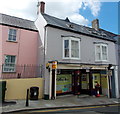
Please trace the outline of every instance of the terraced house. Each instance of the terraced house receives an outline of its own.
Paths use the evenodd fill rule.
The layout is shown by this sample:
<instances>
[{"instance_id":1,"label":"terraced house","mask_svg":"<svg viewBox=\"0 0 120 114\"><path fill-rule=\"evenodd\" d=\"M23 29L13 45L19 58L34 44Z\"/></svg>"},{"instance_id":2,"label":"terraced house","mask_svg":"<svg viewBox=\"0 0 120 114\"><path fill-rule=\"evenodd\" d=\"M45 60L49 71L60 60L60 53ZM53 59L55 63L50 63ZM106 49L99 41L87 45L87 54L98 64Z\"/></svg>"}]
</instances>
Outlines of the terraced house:
<instances>
[{"instance_id":1,"label":"terraced house","mask_svg":"<svg viewBox=\"0 0 120 114\"><path fill-rule=\"evenodd\" d=\"M49 15L45 13L44 9L45 7L45 3L41 1L38 5L38 17L36 21L35 20L35 24L39 32L41 45L40 43L39 46L39 52L41 52L44 54L40 55L39 55L42 60L39 61L44 67L45 86L44 95L45 99L55 99L57 95L73 93L71 94L92 94L95 88L96 83L99 83L101 87L100 89L100 93L104 95L106 95L110 97L117 97L119 96L118 91L118 75L116 55L115 48L115 42L114 37L117 36L117 35L105 30L99 28L99 20L97 19L92 21L92 28L80 25L73 23L67 18L63 20ZM57 68L52 67L54 62L54 65L56 61L57 63Z\"/></svg>"},{"instance_id":2,"label":"terraced house","mask_svg":"<svg viewBox=\"0 0 120 114\"><path fill-rule=\"evenodd\" d=\"M38 31L36 27L35 26L33 21L23 19L16 17L3 14L0 14L0 47L1 45L0 49L2 49L0 52L0 66L1 74L0 76L2 79L7 78L19 78L24 77L22 78L29 77L35 77L37 74L36 69L37 71L37 56L38 36Z\"/></svg>"},{"instance_id":3,"label":"terraced house","mask_svg":"<svg viewBox=\"0 0 120 114\"><path fill-rule=\"evenodd\" d=\"M0 50L0 66L1 73L0 77L3 79L10 78L27 78L32 77L30 78L36 77L43 76L44 80L43 94L45 99L55 99L57 95L72 94L84 94L93 95L95 88L96 84L100 85L99 93L110 97L114 97L119 98L118 87L118 68L116 56L116 45L115 47L116 40L114 39L117 35L108 31L104 30L99 27L99 21L100 20L96 19L92 21L92 27L83 26L70 22L69 18L61 19L51 16L45 13L45 2L38 2L38 16L35 22L15 17L2 14L0 14L2 17L0 21Z\"/></svg>"}]
</instances>

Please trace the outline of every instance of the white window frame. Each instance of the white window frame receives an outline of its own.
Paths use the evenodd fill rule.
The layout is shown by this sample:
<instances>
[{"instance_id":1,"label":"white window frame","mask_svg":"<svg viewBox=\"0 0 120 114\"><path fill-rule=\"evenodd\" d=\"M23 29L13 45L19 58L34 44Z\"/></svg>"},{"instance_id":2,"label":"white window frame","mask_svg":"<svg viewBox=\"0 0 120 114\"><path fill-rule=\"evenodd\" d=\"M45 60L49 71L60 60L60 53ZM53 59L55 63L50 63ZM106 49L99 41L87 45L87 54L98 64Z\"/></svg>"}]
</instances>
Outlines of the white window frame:
<instances>
[{"instance_id":1,"label":"white window frame","mask_svg":"<svg viewBox=\"0 0 120 114\"><path fill-rule=\"evenodd\" d=\"M97 43L99 44L95 44L95 61L98 62L102 62L100 61L107 62L108 62L108 45L107 44L103 44L99 43L101 44ZM103 57L102 46L105 46L106 48L107 53L106 51L107 54L107 60L103 60ZM100 46L100 58L102 59L98 60L97 57L96 47L99 46Z\"/></svg>"},{"instance_id":2,"label":"white window frame","mask_svg":"<svg viewBox=\"0 0 120 114\"><path fill-rule=\"evenodd\" d=\"M64 37L63 40L63 59L73 59L80 60L80 38L68 37ZM71 43L72 39L74 41L78 41L79 53L79 57L75 58L77 57L71 57ZM69 57L65 57L64 46L64 41L67 40L69 41Z\"/></svg>"},{"instance_id":3,"label":"white window frame","mask_svg":"<svg viewBox=\"0 0 120 114\"><path fill-rule=\"evenodd\" d=\"M8 41L12 42L16 42L17 40L17 29L11 28L9 28L8 33ZM15 30L16 32L16 34L11 34L10 33L10 30ZM13 37L14 36L15 36L16 39L14 41L13 38L11 40L9 38L10 35Z\"/></svg>"},{"instance_id":4,"label":"white window frame","mask_svg":"<svg viewBox=\"0 0 120 114\"><path fill-rule=\"evenodd\" d=\"M16 72L16 56L14 55L5 55L4 57L4 61L6 60L6 56L14 56L15 58L15 63L9 63L11 62L7 63L4 62L3 67L3 70L1 71L6 72ZM7 69L9 70L6 70Z\"/></svg>"}]
</instances>

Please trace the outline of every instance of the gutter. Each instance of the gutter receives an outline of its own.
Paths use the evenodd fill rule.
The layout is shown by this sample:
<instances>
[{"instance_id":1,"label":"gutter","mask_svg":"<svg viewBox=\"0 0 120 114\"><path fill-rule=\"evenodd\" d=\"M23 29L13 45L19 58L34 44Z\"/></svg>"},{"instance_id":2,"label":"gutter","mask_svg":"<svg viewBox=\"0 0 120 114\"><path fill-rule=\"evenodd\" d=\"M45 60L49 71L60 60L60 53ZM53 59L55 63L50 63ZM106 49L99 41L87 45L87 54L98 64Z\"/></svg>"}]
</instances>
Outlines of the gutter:
<instances>
[{"instance_id":1,"label":"gutter","mask_svg":"<svg viewBox=\"0 0 120 114\"><path fill-rule=\"evenodd\" d=\"M38 32L38 30L36 29L27 28L18 26L12 25L1 23L0 24L0 25L13 27L21 29L30 30L31 31Z\"/></svg>"}]
</instances>

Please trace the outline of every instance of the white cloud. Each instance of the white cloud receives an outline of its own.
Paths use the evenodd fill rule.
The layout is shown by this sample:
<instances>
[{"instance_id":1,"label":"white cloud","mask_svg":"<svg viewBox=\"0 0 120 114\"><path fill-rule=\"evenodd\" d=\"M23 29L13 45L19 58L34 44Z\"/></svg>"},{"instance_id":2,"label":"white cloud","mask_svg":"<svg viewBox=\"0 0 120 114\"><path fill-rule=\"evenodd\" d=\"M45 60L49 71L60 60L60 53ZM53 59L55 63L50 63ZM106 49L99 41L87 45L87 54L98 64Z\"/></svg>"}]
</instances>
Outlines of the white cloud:
<instances>
[{"instance_id":1,"label":"white cloud","mask_svg":"<svg viewBox=\"0 0 120 114\"><path fill-rule=\"evenodd\" d=\"M67 17L73 22L80 24L86 25L90 22L86 18L79 14L79 10L82 8L84 3L84 10L87 7L89 7L93 16L97 16L100 10L100 0L68 0L59 0L61 1L53 0L43 0L46 4L46 11L44 11L48 14L64 19ZM0 11L1 13L5 13L7 14L16 16L33 20L35 20L37 15L37 2L42 0L0 0Z\"/></svg>"},{"instance_id":2,"label":"white cloud","mask_svg":"<svg viewBox=\"0 0 120 114\"><path fill-rule=\"evenodd\" d=\"M36 6L37 4L37 0L36 1L36 2L33 0L0 0L0 13L2 13L14 16L23 18L32 19L32 21L35 17L36 12L37 8Z\"/></svg>"},{"instance_id":3,"label":"white cloud","mask_svg":"<svg viewBox=\"0 0 120 114\"><path fill-rule=\"evenodd\" d=\"M82 3L84 3L84 8L85 10L87 6L88 7L90 8L93 15L94 16L98 16L100 9L101 5L100 0L84 0L86 1Z\"/></svg>"},{"instance_id":4,"label":"white cloud","mask_svg":"<svg viewBox=\"0 0 120 114\"><path fill-rule=\"evenodd\" d=\"M77 12L76 14L74 14L70 16L70 20L73 22L75 22L82 25L88 25L89 22L87 18L86 20L81 14L80 16Z\"/></svg>"},{"instance_id":5,"label":"white cloud","mask_svg":"<svg viewBox=\"0 0 120 114\"><path fill-rule=\"evenodd\" d=\"M84 6L84 10L87 7L89 7L93 16L98 16L99 10L100 12L100 7L101 5L99 0L73 0L75 1L71 0L63 0L59 1L51 0L44 0L46 3L46 13L47 13L54 16L65 19L66 17L70 17L68 18L73 22L80 24L87 25L89 23L88 19L87 19L81 15L80 16L79 11L82 7L83 9L83 4Z\"/></svg>"}]
</instances>

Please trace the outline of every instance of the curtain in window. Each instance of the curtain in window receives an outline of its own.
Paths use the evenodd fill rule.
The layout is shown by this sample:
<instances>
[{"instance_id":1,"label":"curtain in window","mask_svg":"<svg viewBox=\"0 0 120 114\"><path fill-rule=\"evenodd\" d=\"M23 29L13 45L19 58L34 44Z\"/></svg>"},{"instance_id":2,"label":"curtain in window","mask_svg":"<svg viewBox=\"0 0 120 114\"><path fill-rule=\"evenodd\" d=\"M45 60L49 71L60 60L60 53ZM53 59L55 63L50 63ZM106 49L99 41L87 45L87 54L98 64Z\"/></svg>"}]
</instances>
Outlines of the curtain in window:
<instances>
[{"instance_id":1,"label":"curtain in window","mask_svg":"<svg viewBox=\"0 0 120 114\"><path fill-rule=\"evenodd\" d=\"M79 42L77 41L71 40L71 57L79 58Z\"/></svg>"},{"instance_id":2,"label":"curtain in window","mask_svg":"<svg viewBox=\"0 0 120 114\"><path fill-rule=\"evenodd\" d=\"M107 60L107 47L106 46L102 46L102 58L103 60Z\"/></svg>"},{"instance_id":3,"label":"curtain in window","mask_svg":"<svg viewBox=\"0 0 120 114\"><path fill-rule=\"evenodd\" d=\"M97 45L96 48L96 60L101 60L101 50L100 45Z\"/></svg>"}]
</instances>

